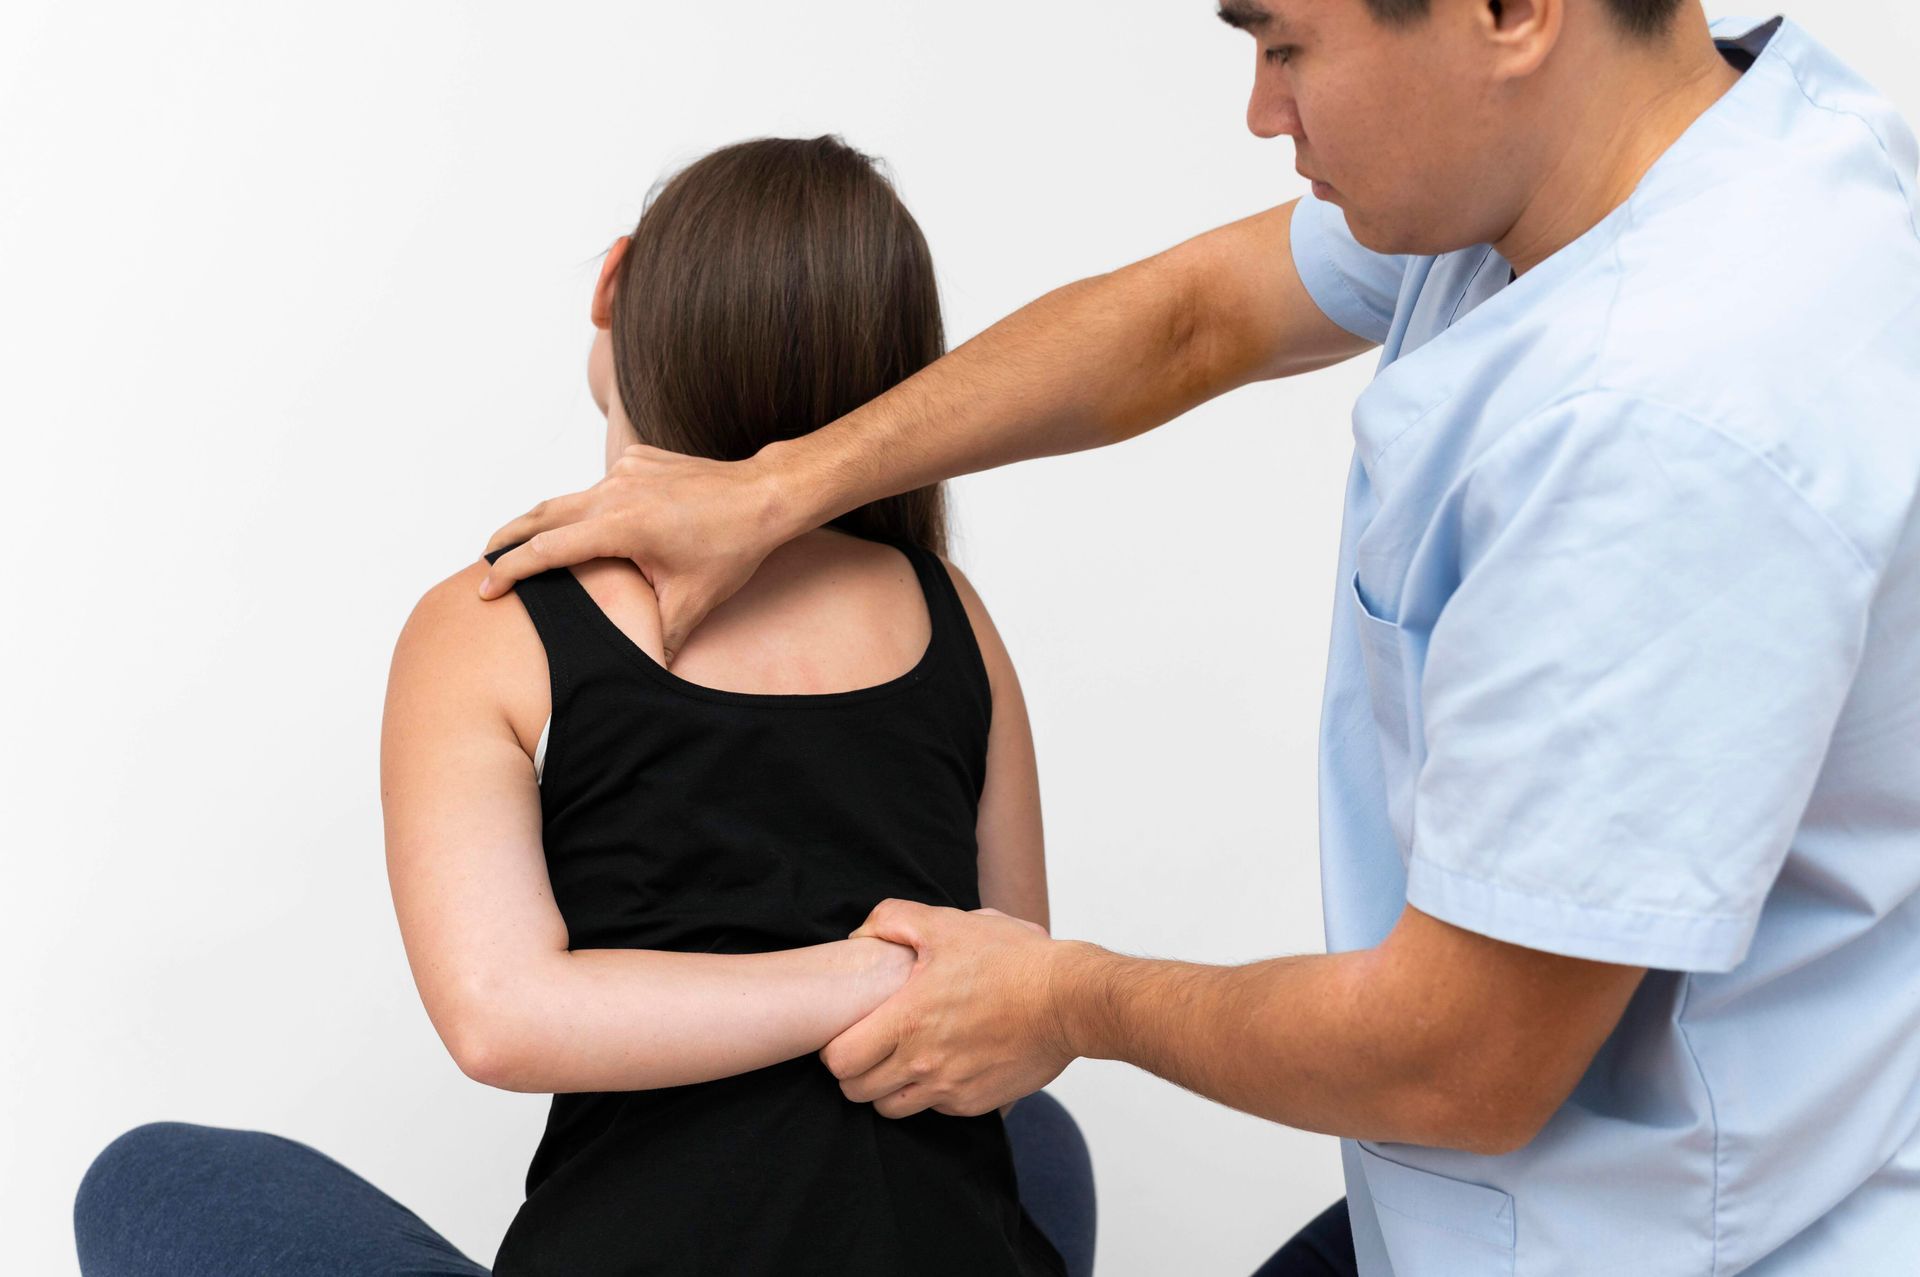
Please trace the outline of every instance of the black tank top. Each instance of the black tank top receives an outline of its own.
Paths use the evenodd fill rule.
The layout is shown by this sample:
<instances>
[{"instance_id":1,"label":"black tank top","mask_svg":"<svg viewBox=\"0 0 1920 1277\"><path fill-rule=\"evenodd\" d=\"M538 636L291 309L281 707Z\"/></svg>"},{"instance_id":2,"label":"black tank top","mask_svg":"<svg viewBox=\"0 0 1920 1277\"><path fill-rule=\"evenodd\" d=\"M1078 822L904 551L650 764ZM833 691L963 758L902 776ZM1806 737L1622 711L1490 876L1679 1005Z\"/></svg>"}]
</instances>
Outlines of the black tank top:
<instances>
[{"instance_id":1,"label":"black tank top","mask_svg":"<svg viewBox=\"0 0 1920 1277\"><path fill-rule=\"evenodd\" d=\"M545 860L572 949L637 948L719 953L764 952L844 939L885 896L968 909L979 908L975 829L992 705L987 673L964 608L941 560L915 543L890 541L912 561L931 617L931 639L917 665L883 684L828 694L755 694L708 688L673 675L626 636L567 568L544 571L515 586L546 649L553 705L541 789ZM837 1274L1065 1275L1064 1261L1019 1205L1009 1145L998 1113L962 1118L927 1111L899 1120L847 1099L816 1053L710 1082L642 1091L557 1093L526 1176L526 1195L493 1260L496 1277L572 1277Z\"/></svg>"}]
</instances>

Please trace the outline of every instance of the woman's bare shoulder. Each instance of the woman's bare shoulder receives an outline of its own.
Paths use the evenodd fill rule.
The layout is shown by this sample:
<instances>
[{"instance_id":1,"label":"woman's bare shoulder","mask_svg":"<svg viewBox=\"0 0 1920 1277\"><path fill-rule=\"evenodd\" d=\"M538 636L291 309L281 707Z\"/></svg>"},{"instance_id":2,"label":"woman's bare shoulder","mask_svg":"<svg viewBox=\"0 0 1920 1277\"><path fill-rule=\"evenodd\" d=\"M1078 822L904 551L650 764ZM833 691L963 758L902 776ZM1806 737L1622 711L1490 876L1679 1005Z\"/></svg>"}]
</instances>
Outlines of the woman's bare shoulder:
<instances>
[{"instance_id":1,"label":"woman's bare shoulder","mask_svg":"<svg viewBox=\"0 0 1920 1277\"><path fill-rule=\"evenodd\" d=\"M426 589L414 605L401 636L431 647L439 654L455 658L461 667L484 662L492 647L509 644L515 635L532 632L530 618L514 592L493 600L481 599L478 589L490 566L484 559L478 559Z\"/></svg>"},{"instance_id":2,"label":"woman's bare shoulder","mask_svg":"<svg viewBox=\"0 0 1920 1277\"><path fill-rule=\"evenodd\" d=\"M417 600L396 642L391 677L496 704L531 753L546 718L550 702L544 649L527 611L514 591L493 600L481 599L478 589L490 566L480 558L429 587Z\"/></svg>"}]
</instances>

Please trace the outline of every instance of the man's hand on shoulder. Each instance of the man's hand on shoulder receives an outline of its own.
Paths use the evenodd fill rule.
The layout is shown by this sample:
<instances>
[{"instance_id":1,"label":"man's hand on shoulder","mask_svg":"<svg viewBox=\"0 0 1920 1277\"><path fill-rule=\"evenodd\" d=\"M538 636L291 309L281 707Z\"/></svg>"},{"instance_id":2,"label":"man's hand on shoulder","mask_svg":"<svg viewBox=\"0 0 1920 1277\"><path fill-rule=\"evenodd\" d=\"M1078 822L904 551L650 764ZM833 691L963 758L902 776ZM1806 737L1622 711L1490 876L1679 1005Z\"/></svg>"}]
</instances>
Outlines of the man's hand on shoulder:
<instances>
[{"instance_id":1,"label":"man's hand on shoulder","mask_svg":"<svg viewBox=\"0 0 1920 1277\"><path fill-rule=\"evenodd\" d=\"M486 552L523 541L493 564L479 591L482 599L498 598L528 576L601 557L630 559L652 584L659 601L668 665L698 623L749 579L771 550L800 531L804 517L782 504L783 490L771 448L739 462L725 462L637 444L627 447L605 476L588 489L542 501L492 534Z\"/></svg>"}]
</instances>

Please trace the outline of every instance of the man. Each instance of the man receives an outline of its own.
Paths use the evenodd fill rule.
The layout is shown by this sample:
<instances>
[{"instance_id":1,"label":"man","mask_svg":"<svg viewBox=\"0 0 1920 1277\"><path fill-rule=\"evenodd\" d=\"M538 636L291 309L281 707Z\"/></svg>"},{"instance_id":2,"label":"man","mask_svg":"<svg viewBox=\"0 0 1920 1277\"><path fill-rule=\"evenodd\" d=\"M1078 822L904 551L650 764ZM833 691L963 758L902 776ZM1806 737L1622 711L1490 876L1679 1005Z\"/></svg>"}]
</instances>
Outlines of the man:
<instances>
[{"instance_id":1,"label":"man","mask_svg":"<svg viewBox=\"0 0 1920 1277\"><path fill-rule=\"evenodd\" d=\"M1793 22L1707 21L1694 0L1230 0L1220 15L1255 38L1252 131L1291 139L1314 194L1039 299L852 415L733 465L634 448L601 484L541 505L496 533L489 548L532 537L496 564L487 596L532 573L602 555L631 556L656 584L671 649L781 541L877 496L979 469L1126 440L1238 385L1323 367L1381 345L1381 369L1357 404L1321 731L1321 839L1329 954L1223 967L1130 958L996 916L882 901L860 931L913 945L920 960L903 990L821 1052L848 1095L888 1113L978 1113L1046 1084L1075 1056L1124 1059L1245 1112L1342 1137L1355 1260L1363 1274L1888 1274L1920 1271L1920 337L1920 239L1914 135L1877 94Z\"/></svg>"}]
</instances>

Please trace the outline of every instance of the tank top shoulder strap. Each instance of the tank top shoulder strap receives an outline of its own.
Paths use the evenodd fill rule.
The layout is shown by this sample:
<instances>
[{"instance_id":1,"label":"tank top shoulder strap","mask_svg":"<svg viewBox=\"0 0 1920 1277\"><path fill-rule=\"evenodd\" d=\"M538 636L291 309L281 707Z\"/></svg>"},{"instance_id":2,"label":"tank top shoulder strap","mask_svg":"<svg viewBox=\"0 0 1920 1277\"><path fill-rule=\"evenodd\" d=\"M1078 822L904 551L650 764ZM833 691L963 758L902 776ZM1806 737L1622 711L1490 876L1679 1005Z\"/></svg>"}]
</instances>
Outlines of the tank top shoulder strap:
<instances>
[{"instance_id":1,"label":"tank top shoulder strap","mask_svg":"<svg viewBox=\"0 0 1920 1277\"><path fill-rule=\"evenodd\" d=\"M903 538L889 538L888 542L905 553L914 566L925 594L935 641L945 653L943 662L970 699L990 716L992 701L991 683L972 623L949 571L939 556L916 542Z\"/></svg>"},{"instance_id":2,"label":"tank top shoulder strap","mask_svg":"<svg viewBox=\"0 0 1920 1277\"><path fill-rule=\"evenodd\" d=\"M580 687L593 681L596 676L620 676L624 667L600 632L590 595L572 572L564 566L540 572L516 583L513 590L525 607L546 652L550 674L553 713L557 717ZM515 542L483 556L491 563L523 542Z\"/></svg>"}]
</instances>

